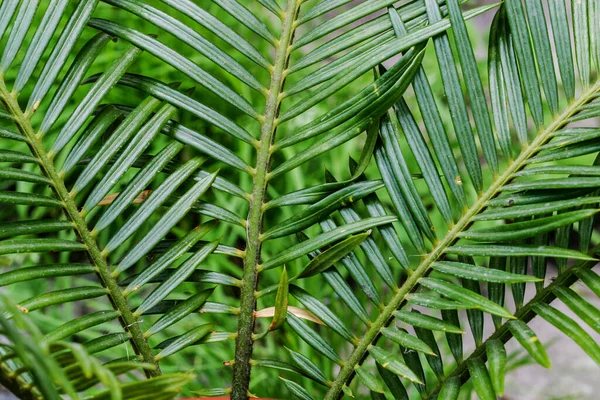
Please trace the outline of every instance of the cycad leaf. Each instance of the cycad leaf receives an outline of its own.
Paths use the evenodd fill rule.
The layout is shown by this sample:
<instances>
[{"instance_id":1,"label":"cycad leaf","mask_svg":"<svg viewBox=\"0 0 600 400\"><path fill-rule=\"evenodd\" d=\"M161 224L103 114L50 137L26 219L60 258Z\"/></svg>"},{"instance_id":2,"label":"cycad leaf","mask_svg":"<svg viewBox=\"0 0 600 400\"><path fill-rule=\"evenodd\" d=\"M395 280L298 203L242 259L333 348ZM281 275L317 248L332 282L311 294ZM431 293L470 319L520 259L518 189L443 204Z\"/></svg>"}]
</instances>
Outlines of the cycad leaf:
<instances>
[{"instance_id":1,"label":"cycad leaf","mask_svg":"<svg viewBox=\"0 0 600 400\"><path fill-rule=\"evenodd\" d=\"M138 316L145 312L165 298L187 278L200 263L214 251L218 243L219 242L212 242L204 246L188 259L152 292L135 311L135 315Z\"/></svg>"},{"instance_id":2,"label":"cycad leaf","mask_svg":"<svg viewBox=\"0 0 600 400\"><path fill-rule=\"evenodd\" d=\"M460 302L465 303L489 313L500 316L504 318L513 319L514 317L509 311L484 297L469 290L460 287L452 283L433 278L421 278L419 281L420 284L445 296L453 300Z\"/></svg>"},{"instance_id":3,"label":"cycad leaf","mask_svg":"<svg viewBox=\"0 0 600 400\"><path fill-rule=\"evenodd\" d=\"M481 359L477 358L466 361L469 371L475 390L477 394L481 400L495 400L496 397L488 371L485 365Z\"/></svg>"},{"instance_id":4,"label":"cycad leaf","mask_svg":"<svg viewBox=\"0 0 600 400\"><path fill-rule=\"evenodd\" d=\"M523 322L519 320L508 322L508 327L512 334L527 351L538 363L546 368L550 368L550 361L544 347L540 342L538 336Z\"/></svg>"},{"instance_id":5,"label":"cycad leaf","mask_svg":"<svg viewBox=\"0 0 600 400\"><path fill-rule=\"evenodd\" d=\"M453 333L462 334L463 332L461 328L457 326L455 326L437 318L415 312L397 311L393 314L397 319L410 325L429 330L433 330Z\"/></svg>"},{"instance_id":6,"label":"cycad leaf","mask_svg":"<svg viewBox=\"0 0 600 400\"><path fill-rule=\"evenodd\" d=\"M392 354L378 347L373 346L369 348L369 352L373 357L379 365L392 372L397 375L405 378L411 381L411 382L422 383L410 368L409 368L398 358Z\"/></svg>"},{"instance_id":7,"label":"cycad leaf","mask_svg":"<svg viewBox=\"0 0 600 400\"><path fill-rule=\"evenodd\" d=\"M179 302L168 311L146 331L145 335L149 336L153 335L169 327L198 309L203 305L213 292L214 289L208 289L200 292L183 301Z\"/></svg>"},{"instance_id":8,"label":"cycad leaf","mask_svg":"<svg viewBox=\"0 0 600 400\"><path fill-rule=\"evenodd\" d=\"M561 312L548 305L542 304L536 304L532 306L534 312L552 324L575 341L596 363L600 363L600 348L598 345L582 327L575 321Z\"/></svg>"},{"instance_id":9,"label":"cycad leaf","mask_svg":"<svg viewBox=\"0 0 600 400\"><path fill-rule=\"evenodd\" d=\"M173 340L170 340L168 344L164 342L155 347L162 349L155 357L158 360L165 358L185 348L196 344L213 330L213 324L204 324L193 329L178 337Z\"/></svg>"},{"instance_id":10,"label":"cycad leaf","mask_svg":"<svg viewBox=\"0 0 600 400\"><path fill-rule=\"evenodd\" d=\"M486 342L486 353L488 361L489 374L494 391L499 396L503 396L504 392L504 383L507 359L506 351L503 344L498 340L490 340Z\"/></svg>"},{"instance_id":11,"label":"cycad leaf","mask_svg":"<svg viewBox=\"0 0 600 400\"><path fill-rule=\"evenodd\" d=\"M532 276L514 274L512 273L489 268L474 266L476 265L455 262L441 261L433 264L432 268L438 271L462 278L482 282L510 283L527 282L535 282L540 281L540 279Z\"/></svg>"},{"instance_id":12,"label":"cycad leaf","mask_svg":"<svg viewBox=\"0 0 600 400\"><path fill-rule=\"evenodd\" d=\"M285 266L282 271L278 288L276 295L275 304L274 316L272 321L269 327L269 330L273 330L277 329L283 325L288 311L288 304L289 284L287 272Z\"/></svg>"}]
</instances>

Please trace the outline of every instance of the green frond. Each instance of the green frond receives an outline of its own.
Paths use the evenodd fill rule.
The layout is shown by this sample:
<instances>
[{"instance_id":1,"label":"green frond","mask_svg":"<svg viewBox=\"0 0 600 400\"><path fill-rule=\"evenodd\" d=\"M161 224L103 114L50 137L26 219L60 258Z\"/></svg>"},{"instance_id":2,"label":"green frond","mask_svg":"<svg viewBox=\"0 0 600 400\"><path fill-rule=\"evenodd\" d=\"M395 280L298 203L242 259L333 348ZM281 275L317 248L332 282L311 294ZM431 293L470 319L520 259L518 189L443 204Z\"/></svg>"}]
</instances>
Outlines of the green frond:
<instances>
[{"instance_id":1,"label":"green frond","mask_svg":"<svg viewBox=\"0 0 600 400\"><path fill-rule=\"evenodd\" d=\"M0 0L0 256L10 261L0 272L0 286L14 297L15 306L2 299L0 362L0 383L22 398L173 398L190 380L190 392L241 400L265 394L311 399L367 398L378 399L456 399L466 381L482 400L504 395L504 377L514 364L504 345L514 337L529 358L547 368L552 361L528 322L537 315L575 341L598 364L600 348L582 324L600 333L600 311L570 287L579 280L600 296L600 278L591 269L599 257L595 220L600 202L600 136L596 121L600 114L600 7L595 0L512 0L469 8L460 0L260 0L254 3L237 0L104 0L76 1ZM484 13L494 14L483 61L468 21ZM550 303L561 301L583 324Z\"/></svg>"}]
</instances>

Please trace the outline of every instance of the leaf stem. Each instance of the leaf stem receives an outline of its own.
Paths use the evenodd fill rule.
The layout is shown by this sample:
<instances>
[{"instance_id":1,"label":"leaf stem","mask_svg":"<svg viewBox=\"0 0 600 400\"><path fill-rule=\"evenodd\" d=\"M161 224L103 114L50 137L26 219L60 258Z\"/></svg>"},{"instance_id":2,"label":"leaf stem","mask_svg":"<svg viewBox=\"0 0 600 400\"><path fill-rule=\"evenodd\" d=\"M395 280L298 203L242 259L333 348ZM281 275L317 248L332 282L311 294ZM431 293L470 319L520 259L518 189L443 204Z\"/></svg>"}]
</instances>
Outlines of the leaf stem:
<instances>
[{"instance_id":1,"label":"leaf stem","mask_svg":"<svg viewBox=\"0 0 600 400\"><path fill-rule=\"evenodd\" d=\"M288 0L285 16L282 23L281 36L277 44L275 61L266 102L265 114L261 121L261 135L257 147L257 156L248 216L247 221L246 244L240 301L240 307L233 372L231 400L244 400L248 398L248 392L251 368L250 364L253 345L252 335L254 330L256 298L255 294L258 278L257 268L261 262L261 239L266 191L268 186L271 149L276 133L281 97L286 76L291 46L296 26L295 22L301 5L301 0Z\"/></svg>"},{"instance_id":2,"label":"leaf stem","mask_svg":"<svg viewBox=\"0 0 600 400\"><path fill-rule=\"evenodd\" d=\"M523 149L521 153L507 168L502 174L497 177L486 191L481 194L473 205L467 209L460 219L425 257L411 276L403 284L366 332L361 341L343 367L323 400L335 400L341 395L343 386L353 378L355 365L360 365L366 356L369 346L380 338L380 330L389 324L395 311L404 303L406 295L412 292L417 285L420 278L426 276L434 262L438 260L445 252L458 238L458 234L467 229L473 223L473 218L487 206L488 201L495 197L500 192L501 188L514 178L514 174L526 166L526 161L537 152L544 143L551 138L552 134L564 126L572 115L578 112L581 107L591 100L593 95L600 90L600 82L585 91L578 99L573 102L559 115L554 118L548 127L538 134L531 144Z\"/></svg>"},{"instance_id":3,"label":"leaf stem","mask_svg":"<svg viewBox=\"0 0 600 400\"><path fill-rule=\"evenodd\" d=\"M8 89L3 79L0 79L0 99L5 105L8 112L14 117L14 121L20 131L27 139L30 149L39 160L43 172L50 180L57 198L63 203L64 210L68 218L73 222L81 240L86 247L89 256L94 266L98 277L103 286L107 289L109 299L113 307L120 315L119 320L124 330L129 333L132 346L137 355L142 355L143 362L155 364L157 369L145 371L148 377L157 376L161 374L151 349L140 328L137 320L133 315L115 279L111 274L111 270L103 256L94 238L91 234L84 218L80 213L74 200L70 195L61 177L55 168L50 156L44 147L41 138L36 134L30 121L23 112L16 98Z\"/></svg>"}]
</instances>

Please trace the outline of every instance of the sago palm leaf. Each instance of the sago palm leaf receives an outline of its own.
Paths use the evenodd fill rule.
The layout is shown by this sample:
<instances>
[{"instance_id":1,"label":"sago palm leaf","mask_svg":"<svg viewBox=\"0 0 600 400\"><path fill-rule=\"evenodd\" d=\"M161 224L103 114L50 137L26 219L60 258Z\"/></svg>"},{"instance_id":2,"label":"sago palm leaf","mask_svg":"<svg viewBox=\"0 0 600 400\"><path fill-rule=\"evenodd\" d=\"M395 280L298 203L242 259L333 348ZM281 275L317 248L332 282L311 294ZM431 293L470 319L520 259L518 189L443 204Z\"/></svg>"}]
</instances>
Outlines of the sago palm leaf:
<instances>
[{"instance_id":1,"label":"sago palm leaf","mask_svg":"<svg viewBox=\"0 0 600 400\"><path fill-rule=\"evenodd\" d=\"M2 2L2 35L14 13L14 20L2 54L0 94L5 110L1 140L12 143L11 150L2 150L0 160L24 167L2 169L3 190L0 196L3 207L29 206L26 217L16 221L2 221L0 254L59 253L59 257L43 257L37 262L1 273L1 286L13 285L43 278L80 277L73 286L18 299L20 309L27 313L87 300L88 306L81 316L45 330L43 340L51 343L82 335L88 339L83 346L91 352L104 351L129 342L133 351L121 348L131 361L114 361L132 367L118 370L124 373L139 363L149 377L159 375L158 361L206 337L212 330L212 325L204 324L177 338L167 338L151 348L148 338L164 329L203 305L211 294L209 289L189 299L188 308L163 308L163 301L189 279L196 268L213 251L228 251L218 247L218 241L198 242L214 227L215 221L202 224L164 251L128 293L119 286L118 275L154 250L178 222L191 211L216 179L216 173L201 172L202 158L196 157L180 162L173 160L184 146L172 139L133 177L129 171L139 168L144 153L175 112L177 108L150 96L127 114L114 107L98 108L103 99L142 51L130 45L105 71L73 111L66 106L97 57L110 42L110 36L100 33L82 43L78 40L98 2L83 1L69 5L64 1L53 1L38 10L38 1ZM126 298L132 291L139 290L156 275L167 272L164 282L150 292L143 289L134 307ZM150 312L163 314L159 325L145 333L139 324L140 315ZM128 211L152 181L159 182L143 204L133 212ZM43 12L42 21L29 43L25 41L36 11ZM53 47L34 82L32 75L50 42ZM128 180L121 194L114 202L109 195L124 177ZM11 68L16 70L16 60L21 61L11 90L7 86ZM31 94L25 107L20 102L21 94L29 86ZM157 380L154 385L157 395L168 380ZM67 64L77 42L85 44ZM61 18L67 21L62 32L55 32ZM35 185L30 193L22 191L24 183ZM147 228L133 242L130 238L143 227ZM147 394L150 385L134 389ZM222 282L218 273L207 279ZM20 378L7 371L7 380ZM184 254L196 244L189 259ZM55 85L56 91L51 99L48 94ZM110 237L101 232L111 227ZM36 119L36 111L44 113L41 119ZM118 267L110 265L118 259ZM159 175L169 172L164 179Z\"/></svg>"},{"instance_id":2,"label":"sago palm leaf","mask_svg":"<svg viewBox=\"0 0 600 400\"><path fill-rule=\"evenodd\" d=\"M181 386L194 377L188 374L167 375L146 380L121 382L117 376L137 370L157 368L153 365L130 360L116 360L110 363L102 364L99 360L88 353L86 347L76 343L48 340L21 310L4 297L1 298L3 313L0 317L0 323L3 342L1 349L3 373L0 378L1 383L23 399L60 399L63 394L75 399L80 398L80 394L88 389L98 385L94 392L87 392L86 399L137 399L146 398L148 392L152 392L154 398L168 399L180 392Z\"/></svg>"},{"instance_id":3,"label":"sago palm leaf","mask_svg":"<svg viewBox=\"0 0 600 400\"><path fill-rule=\"evenodd\" d=\"M255 367L283 370L282 383L295 397L335 399L345 395L408 398L413 385L423 398L455 399L463 381L471 376L477 395L486 400L502 393L506 354L502 344L514 336L540 364L549 364L544 349L526 324L536 313L572 337L598 362L600 349L575 322L549 305L556 296L596 329L595 309L568 287L579 278L597 292L598 276L589 270L594 264L593 216L597 212L599 180L595 156L599 131L589 122L600 114L598 6L594 0L572 2L548 0L548 19L540 0L523 3L518 0L463 11L458 1L288 1L264 0L249 5L235 0L214 0L211 4L182 0L144 2L136 0L67 1L4 0L0 5L0 35L7 34L0 63L1 139L11 150L0 150L0 161L14 165L0 171L3 182L0 201L21 214L0 225L0 254L41 254L0 275L2 286L73 276L77 286L38 293L17 303L26 312L78 302L86 305L75 319L43 331L46 342L87 338L87 352L134 353L149 377L160 375L159 362L194 345L227 347L234 359L221 361L232 370L231 384L215 382L203 393L245 399L262 389L250 379ZM325 182L316 186L289 183L305 174L311 175L322 158L366 133L359 160L334 160L350 167L340 182L327 171ZM488 58L489 104L464 20L494 9L496 13L491 31ZM133 71L140 56L168 70L179 83L161 82L151 70ZM465 310L477 349L465 358L459 310ZM266 359L262 348L285 331L291 342ZM428 79L439 72L447 105L440 107ZM555 259L559 274L549 286L543 284L548 262ZM484 341L484 313L492 314L495 333ZM511 287L516 308L513 313L503 306L506 284ZM524 305L526 283L536 282L536 296ZM449 364L438 331L444 333L454 364ZM234 292L236 301L230 304L211 295ZM223 314L196 324L193 314ZM190 297L187 283L205 284ZM82 95L73 110L66 106L75 94ZM149 31L136 30L129 21L141 21ZM577 236L579 250L569 249L570 238ZM95 65L111 56L100 74ZM412 85L416 104L404 92ZM271 320L265 327L256 320L264 316ZM31 23L38 14L44 14L38 26ZM215 6L228 18L216 18ZM565 15L573 12L572 30ZM425 126L417 124L417 107ZM529 259L533 275L526 274Z\"/></svg>"}]
</instances>

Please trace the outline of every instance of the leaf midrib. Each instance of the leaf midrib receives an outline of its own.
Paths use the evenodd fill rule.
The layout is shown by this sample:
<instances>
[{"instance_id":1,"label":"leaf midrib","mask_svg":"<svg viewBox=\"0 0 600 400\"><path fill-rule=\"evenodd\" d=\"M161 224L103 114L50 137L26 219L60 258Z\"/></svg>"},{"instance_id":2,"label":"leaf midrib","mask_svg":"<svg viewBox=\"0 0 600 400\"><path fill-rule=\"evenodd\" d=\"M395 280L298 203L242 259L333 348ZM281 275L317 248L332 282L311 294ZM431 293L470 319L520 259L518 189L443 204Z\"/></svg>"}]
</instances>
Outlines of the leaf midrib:
<instances>
[{"instance_id":1,"label":"leaf midrib","mask_svg":"<svg viewBox=\"0 0 600 400\"><path fill-rule=\"evenodd\" d=\"M392 299L381 312L362 338L360 343L346 362L325 396L323 400L334 400L338 398L344 385L351 379L354 373L354 367L363 361L371 344L378 340L381 328L387 326L393 317L393 312L399 308L405 300L405 298L418 284L419 279L428 273L433 263L438 260L451 245L459 239L458 234L468 228L474 220L472 219L486 207L488 201L498 195L501 188L514 178L514 174L526 166L526 160L536 153L543 144L551 138L552 134L564 126L573 115L578 112L580 107L589 102L600 89L600 80L594 86L586 90L577 100L572 102L563 112L554 118L548 127L538 134L532 143L523 149L521 153L506 169L501 175L497 176L487 190L480 195L475 203L467 209L459 220L435 246L431 252L425 257L418 267L398 290Z\"/></svg>"},{"instance_id":2,"label":"leaf midrib","mask_svg":"<svg viewBox=\"0 0 600 400\"><path fill-rule=\"evenodd\" d=\"M14 94L9 91L3 79L0 77L0 99L5 105L8 112L14 117L14 121L21 133L27 138L30 149L40 162L41 169L46 177L50 179L56 196L62 202L64 210L68 217L74 224L77 231L96 270L96 274L103 286L107 288L109 299L114 309L120 313L119 320L125 332L129 333L132 346L137 355L141 355L144 362L154 364L157 368L153 370L145 369L147 377L159 376L161 372L155 360L149 344L145 338L137 320L132 313L111 271L86 223L84 218L80 213L74 200L70 195L60 175L56 170L49 154L43 146L42 138L37 135L30 121L21 108Z\"/></svg>"},{"instance_id":3,"label":"leaf midrib","mask_svg":"<svg viewBox=\"0 0 600 400\"><path fill-rule=\"evenodd\" d=\"M257 268L261 262L262 233L265 198L269 180L269 168L277 126L281 96L286 77L290 54L290 49L293 39L298 12L302 3L298 0L288 0L282 25L280 38L276 44L276 55L271 76L270 86L268 91L264 116L259 119L261 123L261 131L260 138L255 144L257 152L256 163L253 172L253 183L249 206L249 212L246 223L246 248L244 256L244 266L240 296L240 311L238 317L238 326L233 371L231 400L247 400L251 368L250 362L252 355L256 300L256 290L258 278Z\"/></svg>"}]
</instances>

